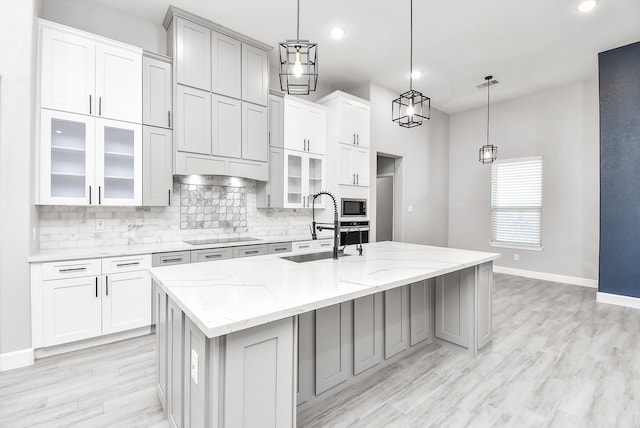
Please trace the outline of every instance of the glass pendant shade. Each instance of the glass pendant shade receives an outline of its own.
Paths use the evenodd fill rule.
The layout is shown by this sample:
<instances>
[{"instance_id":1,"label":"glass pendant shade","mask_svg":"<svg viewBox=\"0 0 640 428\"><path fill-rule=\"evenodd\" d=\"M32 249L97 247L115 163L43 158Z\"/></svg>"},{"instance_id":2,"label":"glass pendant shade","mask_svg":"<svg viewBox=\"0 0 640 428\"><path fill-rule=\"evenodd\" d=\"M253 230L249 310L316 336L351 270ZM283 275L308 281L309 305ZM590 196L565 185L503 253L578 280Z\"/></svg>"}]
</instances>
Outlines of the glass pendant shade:
<instances>
[{"instance_id":1,"label":"glass pendant shade","mask_svg":"<svg viewBox=\"0 0 640 428\"><path fill-rule=\"evenodd\" d=\"M430 98L415 90L410 90L400 95L400 97L392 101L392 120L400 125L400 126L409 128L421 125L424 119L430 119Z\"/></svg>"},{"instance_id":2,"label":"glass pendant shade","mask_svg":"<svg viewBox=\"0 0 640 428\"><path fill-rule=\"evenodd\" d=\"M317 63L317 44L306 40L288 40L280 44L280 72L279 74L281 89L292 95L308 95L311 91L315 91L317 87L318 72Z\"/></svg>"},{"instance_id":3,"label":"glass pendant shade","mask_svg":"<svg viewBox=\"0 0 640 428\"><path fill-rule=\"evenodd\" d=\"M488 144L482 146L479 150L479 161L484 164L491 163L497 159L497 153L498 149L497 146Z\"/></svg>"}]
</instances>

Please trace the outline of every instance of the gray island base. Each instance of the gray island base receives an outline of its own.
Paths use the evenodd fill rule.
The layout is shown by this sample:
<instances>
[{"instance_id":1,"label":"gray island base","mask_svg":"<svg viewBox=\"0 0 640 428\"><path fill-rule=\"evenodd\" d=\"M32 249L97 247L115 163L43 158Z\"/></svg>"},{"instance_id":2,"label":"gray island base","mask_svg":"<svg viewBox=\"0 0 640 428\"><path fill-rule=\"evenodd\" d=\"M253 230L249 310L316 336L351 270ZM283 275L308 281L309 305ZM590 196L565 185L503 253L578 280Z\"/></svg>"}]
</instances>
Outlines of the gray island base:
<instances>
[{"instance_id":1,"label":"gray island base","mask_svg":"<svg viewBox=\"0 0 640 428\"><path fill-rule=\"evenodd\" d=\"M434 341L447 344L475 356L492 339L492 264L499 254L390 242L365 244L363 257L352 255L336 261L330 259L304 263L295 263L273 255L153 269L157 342L157 387L159 397L172 427L241 427L280 428L295 427L297 414L322 405L323 400Z\"/></svg>"}]
</instances>

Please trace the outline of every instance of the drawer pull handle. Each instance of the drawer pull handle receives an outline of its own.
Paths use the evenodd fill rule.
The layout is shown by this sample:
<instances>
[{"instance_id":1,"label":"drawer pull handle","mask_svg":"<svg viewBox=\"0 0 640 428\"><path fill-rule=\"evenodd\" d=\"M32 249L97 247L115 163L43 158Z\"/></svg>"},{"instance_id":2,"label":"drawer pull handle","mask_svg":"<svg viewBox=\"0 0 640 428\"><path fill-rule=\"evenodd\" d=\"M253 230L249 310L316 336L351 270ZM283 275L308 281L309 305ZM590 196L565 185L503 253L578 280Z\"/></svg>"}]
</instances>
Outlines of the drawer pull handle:
<instances>
[{"instance_id":1,"label":"drawer pull handle","mask_svg":"<svg viewBox=\"0 0 640 428\"><path fill-rule=\"evenodd\" d=\"M110 295L109 294L109 287L108 276L105 277L106 281L106 296Z\"/></svg>"},{"instance_id":2,"label":"drawer pull handle","mask_svg":"<svg viewBox=\"0 0 640 428\"><path fill-rule=\"evenodd\" d=\"M179 262L183 261L183 258L181 257L177 257L179 258L165 258L161 259L161 263Z\"/></svg>"},{"instance_id":3,"label":"drawer pull handle","mask_svg":"<svg viewBox=\"0 0 640 428\"><path fill-rule=\"evenodd\" d=\"M322 247L331 246L331 243L321 243L320 246Z\"/></svg>"},{"instance_id":4,"label":"drawer pull handle","mask_svg":"<svg viewBox=\"0 0 640 428\"><path fill-rule=\"evenodd\" d=\"M253 250L249 251L245 251L245 254L255 254L259 253L259 250Z\"/></svg>"},{"instance_id":5,"label":"drawer pull handle","mask_svg":"<svg viewBox=\"0 0 640 428\"><path fill-rule=\"evenodd\" d=\"M138 262L120 263L115 266L119 267L134 266L135 266L140 264L139 260Z\"/></svg>"},{"instance_id":6,"label":"drawer pull handle","mask_svg":"<svg viewBox=\"0 0 640 428\"><path fill-rule=\"evenodd\" d=\"M97 299L98 297L98 277L96 277L95 280L95 295Z\"/></svg>"},{"instance_id":7,"label":"drawer pull handle","mask_svg":"<svg viewBox=\"0 0 640 428\"><path fill-rule=\"evenodd\" d=\"M300 245L299 248L302 249L309 248L309 245Z\"/></svg>"},{"instance_id":8,"label":"drawer pull handle","mask_svg":"<svg viewBox=\"0 0 640 428\"><path fill-rule=\"evenodd\" d=\"M287 249L287 247L278 247L280 248L276 248L273 250L278 251L286 251Z\"/></svg>"},{"instance_id":9,"label":"drawer pull handle","mask_svg":"<svg viewBox=\"0 0 640 428\"><path fill-rule=\"evenodd\" d=\"M218 258L222 256L222 254L207 254L209 255L205 255L204 258L208 259L209 258Z\"/></svg>"},{"instance_id":10,"label":"drawer pull handle","mask_svg":"<svg viewBox=\"0 0 640 428\"><path fill-rule=\"evenodd\" d=\"M80 267L76 268L72 268L60 269L59 271L62 273L78 272L87 270L87 267Z\"/></svg>"}]
</instances>

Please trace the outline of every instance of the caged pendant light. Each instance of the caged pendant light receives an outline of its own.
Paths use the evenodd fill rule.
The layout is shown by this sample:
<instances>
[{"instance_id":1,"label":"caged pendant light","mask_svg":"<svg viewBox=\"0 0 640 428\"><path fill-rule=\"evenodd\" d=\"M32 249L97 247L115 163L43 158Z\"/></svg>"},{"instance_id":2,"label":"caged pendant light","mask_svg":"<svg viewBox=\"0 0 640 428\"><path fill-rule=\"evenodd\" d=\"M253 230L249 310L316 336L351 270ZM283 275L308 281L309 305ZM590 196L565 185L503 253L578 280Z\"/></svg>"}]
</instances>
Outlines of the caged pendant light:
<instances>
[{"instance_id":1,"label":"caged pendant light","mask_svg":"<svg viewBox=\"0 0 640 428\"><path fill-rule=\"evenodd\" d=\"M482 146L479 150L479 162L484 164L493 162L497 159L497 155L498 147L490 144L489 143L489 128L490 88L493 84L497 84L498 82L494 80L492 82L493 76L487 76L485 77L487 89L487 139L486 144Z\"/></svg>"},{"instance_id":2,"label":"caged pendant light","mask_svg":"<svg viewBox=\"0 0 640 428\"><path fill-rule=\"evenodd\" d=\"M425 96L420 92L413 89L412 85L413 75L413 64L412 60L413 46L413 0L410 0L410 15L410 90L402 94L396 99L392 101L392 121L396 122L402 127L411 128L422 124L423 119L430 119L430 98Z\"/></svg>"},{"instance_id":3,"label":"caged pendant light","mask_svg":"<svg viewBox=\"0 0 640 428\"><path fill-rule=\"evenodd\" d=\"M297 0L297 32L295 40L290 40L280 43L280 71L279 75L281 90L293 95L308 95L311 91L315 91L317 87L318 67L317 44L313 43L308 40L301 40L299 34L300 10L300 0Z\"/></svg>"}]
</instances>

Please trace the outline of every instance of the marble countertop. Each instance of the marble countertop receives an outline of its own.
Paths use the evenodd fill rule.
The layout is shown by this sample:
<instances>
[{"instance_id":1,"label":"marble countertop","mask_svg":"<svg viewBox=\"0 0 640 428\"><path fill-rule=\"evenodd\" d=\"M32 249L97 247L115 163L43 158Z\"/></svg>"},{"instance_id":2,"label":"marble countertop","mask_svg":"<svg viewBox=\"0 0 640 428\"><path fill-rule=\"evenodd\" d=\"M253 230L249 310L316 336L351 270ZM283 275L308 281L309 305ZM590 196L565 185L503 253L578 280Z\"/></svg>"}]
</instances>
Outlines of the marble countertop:
<instances>
[{"instance_id":1,"label":"marble countertop","mask_svg":"<svg viewBox=\"0 0 640 428\"><path fill-rule=\"evenodd\" d=\"M84 259L124 256L167 252L176 251L183 251L251 245L255 245L286 242L291 242L311 240L310 234L303 235L291 235L272 237L254 237L259 240L252 240L211 244L194 245L179 241L171 242L109 246L83 247L63 249L39 250L31 254L27 261L31 263ZM331 239L332 235L319 236L320 239ZM194 239L189 237L187 240Z\"/></svg>"},{"instance_id":2,"label":"marble countertop","mask_svg":"<svg viewBox=\"0 0 640 428\"><path fill-rule=\"evenodd\" d=\"M298 314L361 297L498 259L500 254L394 242L378 242L364 245L363 257L358 256L354 246L347 247L346 252L349 256L336 261L329 259L303 263L297 263L283 259L277 255L271 255L156 268L150 270L152 277L167 294L208 337L216 337Z\"/></svg>"}]
</instances>

